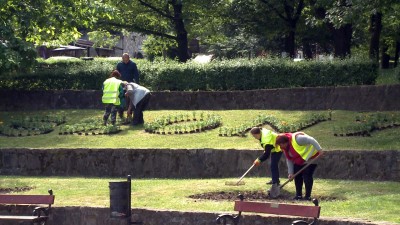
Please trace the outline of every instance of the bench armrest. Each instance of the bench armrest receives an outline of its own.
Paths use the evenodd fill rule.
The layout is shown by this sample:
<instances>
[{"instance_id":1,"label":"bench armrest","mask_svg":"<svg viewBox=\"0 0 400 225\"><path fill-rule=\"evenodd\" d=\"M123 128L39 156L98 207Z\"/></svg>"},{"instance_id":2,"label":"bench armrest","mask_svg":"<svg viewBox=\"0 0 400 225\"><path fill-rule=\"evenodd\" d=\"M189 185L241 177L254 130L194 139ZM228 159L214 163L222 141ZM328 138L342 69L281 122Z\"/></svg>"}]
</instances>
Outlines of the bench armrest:
<instances>
[{"instance_id":1,"label":"bench armrest","mask_svg":"<svg viewBox=\"0 0 400 225\"><path fill-rule=\"evenodd\" d=\"M51 210L47 207L35 207L33 211L33 216L36 216L41 217L42 215L43 212L45 216L48 216L50 211Z\"/></svg>"}]
</instances>

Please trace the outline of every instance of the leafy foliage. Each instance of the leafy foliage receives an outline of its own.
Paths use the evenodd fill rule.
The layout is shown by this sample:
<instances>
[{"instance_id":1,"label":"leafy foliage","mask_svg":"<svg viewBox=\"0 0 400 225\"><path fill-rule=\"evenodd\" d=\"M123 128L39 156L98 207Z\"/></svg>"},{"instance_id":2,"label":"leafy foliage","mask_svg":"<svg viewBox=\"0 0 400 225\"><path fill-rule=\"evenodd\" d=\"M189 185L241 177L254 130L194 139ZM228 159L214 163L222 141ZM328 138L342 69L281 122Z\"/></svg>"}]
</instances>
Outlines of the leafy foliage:
<instances>
[{"instance_id":1,"label":"leafy foliage","mask_svg":"<svg viewBox=\"0 0 400 225\"><path fill-rule=\"evenodd\" d=\"M93 42L95 42L94 43L93 47L110 48L114 47L118 42L120 38L119 36L115 36L110 33L110 32L103 30L98 30L96 31L88 32L89 40Z\"/></svg>"},{"instance_id":2,"label":"leafy foliage","mask_svg":"<svg viewBox=\"0 0 400 225\"><path fill-rule=\"evenodd\" d=\"M200 64L193 62L182 64L174 61L149 63L149 61L141 60L136 61L141 74L143 85L154 91L159 90L171 90L175 91L192 90L243 90L298 87L307 87L349 85L374 84L378 74L377 65L367 59L357 58L349 58L350 59L317 62L311 61L294 62L289 60L279 59L262 59L248 60L244 59L216 61L206 64ZM115 68L117 61L97 60L92 61L74 60L57 63L45 60L40 63L42 68L34 73L23 73L12 76L1 76L0 83L0 89L45 90L84 89L99 90L111 71Z\"/></svg>"}]
</instances>

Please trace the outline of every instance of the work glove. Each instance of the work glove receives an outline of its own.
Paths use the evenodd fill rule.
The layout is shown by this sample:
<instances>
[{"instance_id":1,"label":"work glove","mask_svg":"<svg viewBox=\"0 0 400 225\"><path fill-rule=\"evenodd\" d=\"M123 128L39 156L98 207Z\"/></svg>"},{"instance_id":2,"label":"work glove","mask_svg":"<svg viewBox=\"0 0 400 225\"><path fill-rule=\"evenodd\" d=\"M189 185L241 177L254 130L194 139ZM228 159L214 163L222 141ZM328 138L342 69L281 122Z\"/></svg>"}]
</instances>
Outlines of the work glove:
<instances>
[{"instance_id":1,"label":"work glove","mask_svg":"<svg viewBox=\"0 0 400 225\"><path fill-rule=\"evenodd\" d=\"M261 160L257 158L253 163L253 165L258 166L261 164Z\"/></svg>"}]
</instances>

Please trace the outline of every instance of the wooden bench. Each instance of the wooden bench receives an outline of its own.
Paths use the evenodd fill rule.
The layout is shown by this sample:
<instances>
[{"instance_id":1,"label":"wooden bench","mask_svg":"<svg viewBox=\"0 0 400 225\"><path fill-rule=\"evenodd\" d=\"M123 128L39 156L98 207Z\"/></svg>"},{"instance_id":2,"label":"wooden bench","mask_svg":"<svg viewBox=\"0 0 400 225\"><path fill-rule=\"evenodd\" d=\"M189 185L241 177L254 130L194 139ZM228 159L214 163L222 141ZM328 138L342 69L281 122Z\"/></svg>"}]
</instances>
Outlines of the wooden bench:
<instances>
[{"instance_id":1,"label":"wooden bench","mask_svg":"<svg viewBox=\"0 0 400 225\"><path fill-rule=\"evenodd\" d=\"M317 225L320 214L320 206L318 206L318 200L316 199L313 200L314 206L299 205L293 204L288 204L272 202L266 202L244 201L243 195L239 195L240 201L235 201L234 210L240 212L235 216L228 214L223 214L218 216L215 223L225 225L230 224L229 219L234 225L238 225L242 212L264 213L269 214L280 215L284 215L304 217L308 217L313 218L313 221L309 223L303 220L296 220L291 223L294 225Z\"/></svg>"},{"instance_id":2,"label":"wooden bench","mask_svg":"<svg viewBox=\"0 0 400 225\"><path fill-rule=\"evenodd\" d=\"M49 190L49 195L0 195L0 204L3 205L49 205L45 207L43 206L39 206L34 208L32 216L26 215L0 215L0 220L14 221L25 221L29 222L34 225L35 224L45 225L48 219L51 210L51 206L54 202L55 197L52 190Z\"/></svg>"}]
</instances>

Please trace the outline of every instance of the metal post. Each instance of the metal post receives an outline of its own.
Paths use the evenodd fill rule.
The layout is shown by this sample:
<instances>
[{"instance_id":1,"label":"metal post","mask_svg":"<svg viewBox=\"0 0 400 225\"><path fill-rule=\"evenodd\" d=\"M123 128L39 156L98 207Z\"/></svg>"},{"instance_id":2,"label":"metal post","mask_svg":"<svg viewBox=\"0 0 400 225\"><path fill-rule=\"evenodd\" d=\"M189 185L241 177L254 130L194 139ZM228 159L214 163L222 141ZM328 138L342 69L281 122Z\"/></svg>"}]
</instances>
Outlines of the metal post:
<instances>
[{"instance_id":1,"label":"metal post","mask_svg":"<svg viewBox=\"0 0 400 225\"><path fill-rule=\"evenodd\" d=\"M131 175L129 175L127 176L128 186L128 204L127 221L127 225L131 225Z\"/></svg>"}]
</instances>

